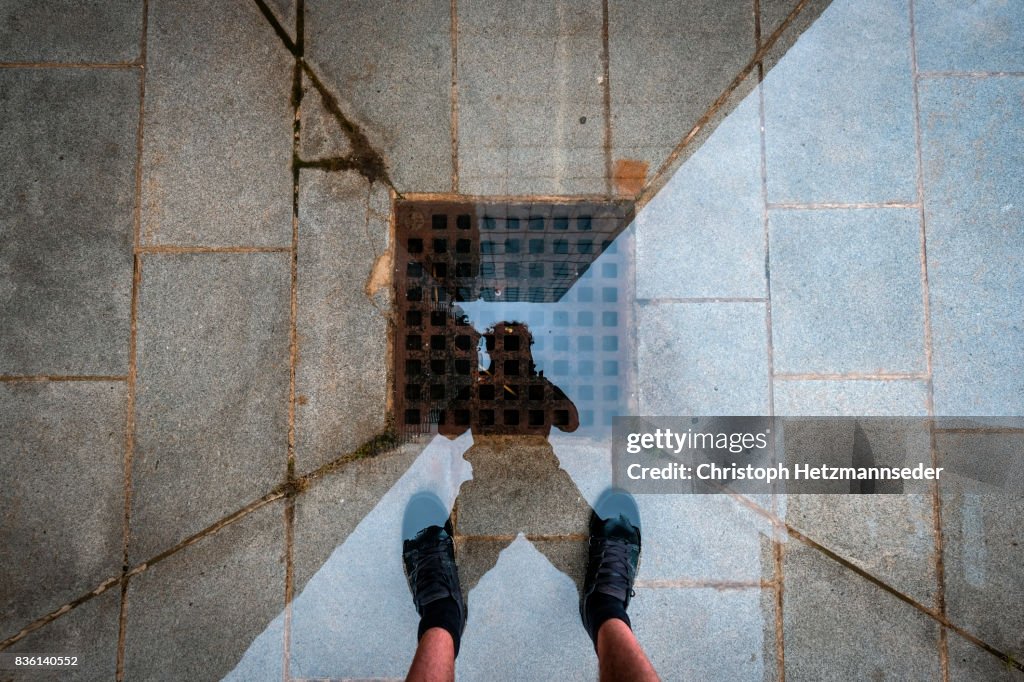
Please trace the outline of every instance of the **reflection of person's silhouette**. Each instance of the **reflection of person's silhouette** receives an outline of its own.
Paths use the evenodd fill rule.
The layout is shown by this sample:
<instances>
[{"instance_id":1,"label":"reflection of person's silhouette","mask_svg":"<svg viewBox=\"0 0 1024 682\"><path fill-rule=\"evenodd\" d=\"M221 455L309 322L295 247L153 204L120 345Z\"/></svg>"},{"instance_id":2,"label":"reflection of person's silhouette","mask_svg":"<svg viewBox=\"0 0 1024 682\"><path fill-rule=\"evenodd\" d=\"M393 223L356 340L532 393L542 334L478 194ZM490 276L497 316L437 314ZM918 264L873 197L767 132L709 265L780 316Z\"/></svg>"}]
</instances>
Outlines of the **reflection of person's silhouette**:
<instances>
[{"instance_id":1,"label":"reflection of person's silhouette","mask_svg":"<svg viewBox=\"0 0 1024 682\"><path fill-rule=\"evenodd\" d=\"M520 323L502 321L483 334L490 361L486 368L480 367L475 350L479 337L472 338L469 397L465 386L460 389L463 398L470 397L471 401L454 401L448 404L444 421L437 430L451 439L472 428L475 444L463 455L473 468L473 478L461 486L453 511L463 593L467 594L496 563L500 552L521 532L560 570L578 582L585 559L585 539L591 508L557 458L547 438L552 425L568 433L577 430L579 423L577 409L562 391L535 369L531 348L533 340L528 328Z\"/></svg>"}]
</instances>

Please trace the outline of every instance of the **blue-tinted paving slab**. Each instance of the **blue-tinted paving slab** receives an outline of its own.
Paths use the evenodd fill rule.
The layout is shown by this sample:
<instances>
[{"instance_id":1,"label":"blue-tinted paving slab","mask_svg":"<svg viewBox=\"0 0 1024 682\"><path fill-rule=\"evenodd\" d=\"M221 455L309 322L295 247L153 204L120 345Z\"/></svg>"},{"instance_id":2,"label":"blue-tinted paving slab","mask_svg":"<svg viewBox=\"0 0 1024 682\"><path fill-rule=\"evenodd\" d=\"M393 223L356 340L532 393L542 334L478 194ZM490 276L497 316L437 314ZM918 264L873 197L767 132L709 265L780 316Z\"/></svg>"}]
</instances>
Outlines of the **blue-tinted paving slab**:
<instances>
[{"instance_id":1,"label":"blue-tinted paving slab","mask_svg":"<svg viewBox=\"0 0 1024 682\"><path fill-rule=\"evenodd\" d=\"M784 556L784 574L785 580L783 616L785 655L785 676L787 680L860 679L940 680L938 626L934 620L813 549L791 540L786 545Z\"/></svg>"},{"instance_id":2,"label":"blue-tinted paving slab","mask_svg":"<svg viewBox=\"0 0 1024 682\"><path fill-rule=\"evenodd\" d=\"M854 210L772 211L769 219L771 264L774 362L775 372L865 373L914 372L925 371L923 304L921 282L919 213L911 209L862 209Z\"/></svg>"},{"instance_id":3,"label":"blue-tinted paving slab","mask_svg":"<svg viewBox=\"0 0 1024 682\"><path fill-rule=\"evenodd\" d=\"M929 281L930 285L935 408L939 415L1024 415L1024 310L1019 302L1024 299L1024 193L1020 180L1024 162L1024 125L1021 112L1024 78L962 79L922 80L921 105Z\"/></svg>"},{"instance_id":4,"label":"blue-tinted paving slab","mask_svg":"<svg viewBox=\"0 0 1024 682\"><path fill-rule=\"evenodd\" d=\"M686 580L705 580L757 582L772 579L773 569L770 550L771 527L768 520L726 495L643 494L636 496L641 515L644 537L644 556L638 575L639 581Z\"/></svg>"},{"instance_id":5,"label":"blue-tinted paving slab","mask_svg":"<svg viewBox=\"0 0 1024 682\"><path fill-rule=\"evenodd\" d=\"M769 202L859 202L914 201L916 194L913 97L907 0L838 0L830 5L764 79L768 198Z\"/></svg>"},{"instance_id":6,"label":"blue-tinted paving slab","mask_svg":"<svg viewBox=\"0 0 1024 682\"><path fill-rule=\"evenodd\" d=\"M760 303L666 303L639 306L637 320L639 413L647 415L755 415L768 413L768 387L769 377L764 305Z\"/></svg>"},{"instance_id":7,"label":"blue-tinted paving slab","mask_svg":"<svg viewBox=\"0 0 1024 682\"><path fill-rule=\"evenodd\" d=\"M629 613L634 632L662 680L777 680L774 637L774 611L771 600L766 600L761 589L722 590L702 588L638 588L629 608Z\"/></svg>"},{"instance_id":8,"label":"blue-tinted paving slab","mask_svg":"<svg viewBox=\"0 0 1024 682\"><path fill-rule=\"evenodd\" d=\"M4 69L0 75L0 251L0 374L122 375L127 373L132 266L132 246L139 74L135 70L87 69Z\"/></svg>"},{"instance_id":9,"label":"blue-tinted paving slab","mask_svg":"<svg viewBox=\"0 0 1024 682\"><path fill-rule=\"evenodd\" d=\"M756 91L747 96L673 176L667 185L637 215L637 295L641 298L682 297L761 297L765 296L763 202L761 182L758 100Z\"/></svg>"},{"instance_id":10,"label":"blue-tinted paving slab","mask_svg":"<svg viewBox=\"0 0 1024 682\"><path fill-rule=\"evenodd\" d=\"M780 416L797 415L827 416L832 415L867 416L922 416L927 414L927 384L922 380L891 381L875 380L774 380L774 400L775 414Z\"/></svg>"},{"instance_id":11,"label":"blue-tinted paving slab","mask_svg":"<svg viewBox=\"0 0 1024 682\"><path fill-rule=\"evenodd\" d=\"M1024 71L1024 3L1020 0L1005 0L969 3L958 0L917 0L914 5L916 41L918 68L923 71Z\"/></svg>"}]
</instances>

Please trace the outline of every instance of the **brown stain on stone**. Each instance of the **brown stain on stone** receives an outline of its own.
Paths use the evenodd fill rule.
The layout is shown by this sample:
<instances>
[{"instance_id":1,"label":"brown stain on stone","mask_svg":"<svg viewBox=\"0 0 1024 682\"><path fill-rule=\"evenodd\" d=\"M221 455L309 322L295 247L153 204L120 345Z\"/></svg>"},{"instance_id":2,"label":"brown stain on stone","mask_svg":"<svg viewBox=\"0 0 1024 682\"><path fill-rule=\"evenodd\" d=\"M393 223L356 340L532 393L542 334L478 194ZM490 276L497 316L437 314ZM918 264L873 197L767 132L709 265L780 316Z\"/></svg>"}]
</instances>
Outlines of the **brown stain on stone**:
<instances>
[{"instance_id":1,"label":"brown stain on stone","mask_svg":"<svg viewBox=\"0 0 1024 682\"><path fill-rule=\"evenodd\" d=\"M366 295L371 298L379 291L391 287L391 270L392 256L389 249L377 257L366 283L365 288Z\"/></svg>"},{"instance_id":2,"label":"brown stain on stone","mask_svg":"<svg viewBox=\"0 0 1024 682\"><path fill-rule=\"evenodd\" d=\"M637 196L641 191L647 179L648 167L648 162L642 160L628 159L617 159L614 164L612 173L614 184L617 194L629 196Z\"/></svg>"}]
</instances>

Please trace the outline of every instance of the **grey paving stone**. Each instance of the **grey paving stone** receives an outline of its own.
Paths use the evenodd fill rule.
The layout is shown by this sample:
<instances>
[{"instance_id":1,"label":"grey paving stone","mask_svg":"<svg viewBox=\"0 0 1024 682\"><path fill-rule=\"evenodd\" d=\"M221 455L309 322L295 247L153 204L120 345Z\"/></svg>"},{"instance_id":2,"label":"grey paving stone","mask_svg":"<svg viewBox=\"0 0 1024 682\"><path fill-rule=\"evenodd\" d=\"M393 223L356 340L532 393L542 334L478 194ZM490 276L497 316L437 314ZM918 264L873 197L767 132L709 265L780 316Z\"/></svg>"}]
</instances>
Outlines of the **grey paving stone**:
<instances>
[{"instance_id":1,"label":"grey paving stone","mask_svg":"<svg viewBox=\"0 0 1024 682\"><path fill-rule=\"evenodd\" d=\"M306 56L339 98L343 110L360 126L387 162L390 176L400 191L450 191L451 187L451 6L449 0L431 0L418 5L414 16L407 21L395 21L395 15L406 11L392 2L349 4L343 13L332 0L311 0L305 4Z\"/></svg>"},{"instance_id":2,"label":"grey paving stone","mask_svg":"<svg viewBox=\"0 0 1024 682\"><path fill-rule=\"evenodd\" d=\"M954 633L949 631L948 641L949 679L954 681L967 680L989 680L993 682L1019 682L1024 679L1024 673L970 642Z\"/></svg>"},{"instance_id":3,"label":"grey paving stone","mask_svg":"<svg viewBox=\"0 0 1024 682\"><path fill-rule=\"evenodd\" d=\"M923 71L1024 71L1024 4L1018 0L969 4L959 3L954 0L923 0L914 4L918 68Z\"/></svg>"},{"instance_id":4,"label":"grey paving stone","mask_svg":"<svg viewBox=\"0 0 1024 682\"><path fill-rule=\"evenodd\" d=\"M649 415L755 415L768 413L768 371L764 305L759 303L666 303L640 306L637 314L639 413Z\"/></svg>"},{"instance_id":5,"label":"grey paving stone","mask_svg":"<svg viewBox=\"0 0 1024 682\"><path fill-rule=\"evenodd\" d=\"M916 196L913 95L911 73L907 0L872 0L832 3L764 79L768 198L769 202L860 202L913 201Z\"/></svg>"},{"instance_id":6,"label":"grey paving stone","mask_svg":"<svg viewBox=\"0 0 1024 682\"><path fill-rule=\"evenodd\" d=\"M637 579L641 581L702 580L729 582L771 580L774 572L770 543L772 531L769 521L726 495L711 494L701 495L642 494L636 496L643 526L643 555Z\"/></svg>"},{"instance_id":7,"label":"grey paving stone","mask_svg":"<svg viewBox=\"0 0 1024 682\"><path fill-rule=\"evenodd\" d=\"M842 380L774 380L774 398L775 414L782 416L793 415L825 416L838 415L861 416L924 416L927 412L927 386L924 381Z\"/></svg>"},{"instance_id":8,"label":"grey paving stone","mask_svg":"<svg viewBox=\"0 0 1024 682\"><path fill-rule=\"evenodd\" d=\"M390 292L389 277L380 291L369 295L366 290L375 262L386 250L389 229L388 216L372 208L382 203L389 208L384 186L370 187L358 174L303 171L300 180L300 207L298 270L298 363L296 371L296 470L302 474L355 450L386 428L387 374L387 321Z\"/></svg>"},{"instance_id":9,"label":"grey paving stone","mask_svg":"<svg viewBox=\"0 0 1024 682\"><path fill-rule=\"evenodd\" d=\"M0 319L5 320L0 335L0 374L119 375L127 374L132 262L132 244L139 73L134 70L3 69L0 73L0 126L5 130L0 145L0 195L5 197L0 213Z\"/></svg>"},{"instance_id":10,"label":"grey paving stone","mask_svg":"<svg viewBox=\"0 0 1024 682\"><path fill-rule=\"evenodd\" d=\"M50 671L20 671L14 680L69 680L80 681L115 678L116 668L120 598L120 589L116 585L99 596L80 605L4 650L5 654L22 654L64 656L76 656L78 660L77 667ZM5 669L5 676L11 672Z\"/></svg>"},{"instance_id":11,"label":"grey paving stone","mask_svg":"<svg viewBox=\"0 0 1024 682\"><path fill-rule=\"evenodd\" d=\"M1020 559L1024 538L1024 502L1020 498L1018 485L1003 489L955 474L943 477L941 485L943 546L947 613L951 621L992 645L1011 654L1019 661L1024 659L1024 613L1019 609L1008 607L1009 596L1017 593L1024 582L1024 571ZM943 451L952 444L939 441L938 447Z\"/></svg>"},{"instance_id":12,"label":"grey paving stone","mask_svg":"<svg viewBox=\"0 0 1024 682\"><path fill-rule=\"evenodd\" d=\"M755 90L743 100L689 159L677 170L668 183L640 212L635 222L637 231L637 295L641 298L678 297L764 297L765 290L763 202L761 180L758 98Z\"/></svg>"},{"instance_id":13,"label":"grey paving stone","mask_svg":"<svg viewBox=\"0 0 1024 682\"><path fill-rule=\"evenodd\" d=\"M144 259L139 307L137 358L136 433L133 463L130 558L133 563L156 554L270 491L284 479L286 465L289 368L290 263L287 253L160 255Z\"/></svg>"},{"instance_id":14,"label":"grey paving stone","mask_svg":"<svg viewBox=\"0 0 1024 682\"><path fill-rule=\"evenodd\" d=\"M233 0L215 5L195 0L153 0L148 34L142 200L142 239L144 244L227 245L288 245L291 237L292 189L291 164L294 115L290 100L294 61L253 1Z\"/></svg>"},{"instance_id":15,"label":"grey paving stone","mask_svg":"<svg viewBox=\"0 0 1024 682\"><path fill-rule=\"evenodd\" d=\"M934 680L940 678L937 624L919 611L814 550L792 540L786 545L784 556L785 583L783 617L785 648L785 676L787 680L862 679Z\"/></svg>"},{"instance_id":16,"label":"grey paving stone","mask_svg":"<svg viewBox=\"0 0 1024 682\"><path fill-rule=\"evenodd\" d=\"M614 0L609 3L609 42L613 159L632 158L648 163L652 174L754 54L754 24L750 4L735 2L663 3L635 3L624 0Z\"/></svg>"},{"instance_id":17,"label":"grey paving stone","mask_svg":"<svg viewBox=\"0 0 1024 682\"><path fill-rule=\"evenodd\" d=\"M1020 370L1024 331L1017 302L1024 296L1024 235L1019 228L1024 218L1024 194L1015 179L1020 173L1024 151L1020 108L1015 105L1024 94L1024 83L1018 78L925 80L921 81L921 113L933 353L935 412L940 415L1024 415L1024 371Z\"/></svg>"},{"instance_id":18,"label":"grey paving stone","mask_svg":"<svg viewBox=\"0 0 1024 682\"><path fill-rule=\"evenodd\" d=\"M351 153L352 149L349 139L338 122L326 107L322 95L311 83L308 77L303 76L303 95L301 105L301 157L305 160L312 160L324 158L344 157Z\"/></svg>"},{"instance_id":19,"label":"grey paving stone","mask_svg":"<svg viewBox=\"0 0 1024 682\"><path fill-rule=\"evenodd\" d=\"M134 680L219 679L233 672L231 679L278 680L282 678L284 636L280 630L265 642L258 661L250 657L241 670L235 668L250 642L283 611L285 591L284 501L277 501L261 508L158 563L130 580L128 588L125 654L125 678Z\"/></svg>"},{"instance_id":20,"label":"grey paving stone","mask_svg":"<svg viewBox=\"0 0 1024 682\"><path fill-rule=\"evenodd\" d=\"M0 498L0 543L6 548L0 557L0 614L0 636L7 638L32 621L60 607L120 573L122 558L124 486L124 433L126 414L126 390L124 382L18 382L0 384L0 467L4 472L4 493Z\"/></svg>"},{"instance_id":21,"label":"grey paving stone","mask_svg":"<svg viewBox=\"0 0 1024 682\"><path fill-rule=\"evenodd\" d=\"M143 4L134 0L116 0L100 3L94 3L81 0L46 0L25 3L14 0L3 0L0 4L0 14L4 19L0 26L0 62L121 63L138 59L140 48Z\"/></svg>"},{"instance_id":22,"label":"grey paving stone","mask_svg":"<svg viewBox=\"0 0 1024 682\"><path fill-rule=\"evenodd\" d=\"M914 209L860 209L856 210L772 211L769 218L771 266L774 367L777 372L813 373L847 373L923 372L925 368L923 306L921 283L919 216Z\"/></svg>"},{"instance_id":23,"label":"grey paving stone","mask_svg":"<svg viewBox=\"0 0 1024 682\"><path fill-rule=\"evenodd\" d=\"M460 184L465 180L473 187L483 179L506 175L510 184L506 191L517 194L603 193L605 189L603 89L601 82L601 5L593 0L561 0L555 3L536 3L496 9L493 3L469 0L458 5L459 158ZM504 149L504 164L500 156L489 151Z\"/></svg>"},{"instance_id":24,"label":"grey paving stone","mask_svg":"<svg viewBox=\"0 0 1024 682\"><path fill-rule=\"evenodd\" d=\"M774 638L774 610L772 600L764 598L767 591L756 589L720 590L701 588L638 588L628 612L638 640L644 648L657 672L665 680L777 680Z\"/></svg>"},{"instance_id":25,"label":"grey paving stone","mask_svg":"<svg viewBox=\"0 0 1024 682\"><path fill-rule=\"evenodd\" d=\"M351 462L314 483L296 502L294 528L294 583L296 594L301 593L307 583L324 564L335 549L342 544L356 527L406 471L422 450L421 446L410 444L394 450Z\"/></svg>"}]
</instances>

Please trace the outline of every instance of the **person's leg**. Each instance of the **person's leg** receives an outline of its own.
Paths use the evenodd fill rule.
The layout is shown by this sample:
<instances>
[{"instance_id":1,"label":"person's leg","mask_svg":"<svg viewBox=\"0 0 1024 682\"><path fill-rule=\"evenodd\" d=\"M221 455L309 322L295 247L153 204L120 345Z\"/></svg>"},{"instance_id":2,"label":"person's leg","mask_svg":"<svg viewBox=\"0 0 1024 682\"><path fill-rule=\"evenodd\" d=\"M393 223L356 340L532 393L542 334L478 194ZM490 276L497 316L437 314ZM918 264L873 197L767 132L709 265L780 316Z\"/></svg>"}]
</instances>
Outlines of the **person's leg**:
<instances>
[{"instance_id":1,"label":"person's leg","mask_svg":"<svg viewBox=\"0 0 1024 682\"><path fill-rule=\"evenodd\" d=\"M641 539L639 510L633 497L626 491L611 489L601 495L595 504L590 524L589 557L580 604L581 619L598 652L601 680L657 680L657 675L632 632L630 620L626 612L633 593L633 587L639 562Z\"/></svg>"},{"instance_id":2,"label":"person's leg","mask_svg":"<svg viewBox=\"0 0 1024 682\"><path fill-rule=\"evenodd\" d=\"M454 673L455 651L453 638L447 630L436 626L427 630L420 638L415 655L407 676L407 682L450 682L454 680Z\"/></svg>"},{"instance_id":3,"label":"person's leg","mask_svg":"<svg viewBox=\"0 0 1024 682\"><path fill-rule=\"evenodd\" d=\"M437 496L429 493L419 493L410 499L403 520L403 563L416 610L420 616L417 651L409 673L410 679L429 680L451 680L454 675L454 661L457 655L466 617L454 552L453 531L447 510Z\"/></svg>"},{"instance_id":4,"label":"person's leg","mask_svg":"<svg viewBox=\"0 0 1024 682\"><path fill-rule=\"evenodd\" d=\"M615 618L604 621L598 632L597 645L600 681L655 681L659 679L654 669L629 626L623 621Z\"/></svg>"}]
</instances>

